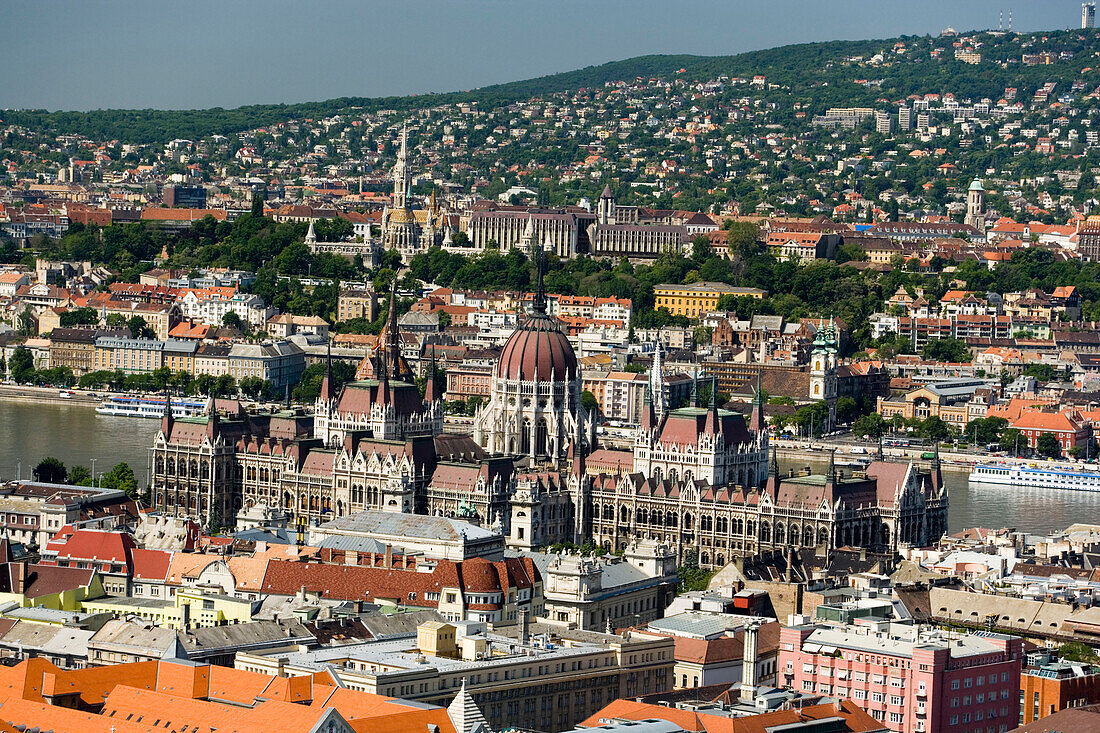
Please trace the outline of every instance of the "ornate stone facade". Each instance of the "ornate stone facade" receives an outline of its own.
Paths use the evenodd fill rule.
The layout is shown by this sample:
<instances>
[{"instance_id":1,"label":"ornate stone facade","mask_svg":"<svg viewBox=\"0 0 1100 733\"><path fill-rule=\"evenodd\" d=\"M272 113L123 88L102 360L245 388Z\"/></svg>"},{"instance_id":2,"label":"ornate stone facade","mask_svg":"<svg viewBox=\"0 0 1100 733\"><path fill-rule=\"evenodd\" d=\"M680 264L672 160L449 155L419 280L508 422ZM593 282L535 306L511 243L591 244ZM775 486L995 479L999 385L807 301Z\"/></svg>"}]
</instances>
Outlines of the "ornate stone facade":
<instances>
[{"instance_id":1,"label":"ornate stone facade","mask_svg":"<svg viewBox=\"0 0 1100 733\"><path fill-rule=\"evenodd\" d=\"M433 194L427 208L413 210L411 196L411 171L408 164L407 129L403 128L400 149L393 171L394 185L391 206L384 208L381 226L381 242L383 249L399 251L405 264L409 262L414 255L436 245L442 245L447 234L444 214Z\"/></svg>"},{"instance_id":2,"label":"ornate stone facade","mask_svg":"<svg viewBox=\"0 0 1100 733\"><path fill-rule=\"evenodd\" d=\"M474 439L492 454L507 454L526 458L531 465L545 463L556 469L564 468L567 457L583 445L587 421L586 412L581 403L581 379L576 356L572 346L555 319L548 315L540 263L537 291L534 298L532 314L519 326L506 343L492 376L489 401L474 417Z\"/></svg>"}]
</instances>

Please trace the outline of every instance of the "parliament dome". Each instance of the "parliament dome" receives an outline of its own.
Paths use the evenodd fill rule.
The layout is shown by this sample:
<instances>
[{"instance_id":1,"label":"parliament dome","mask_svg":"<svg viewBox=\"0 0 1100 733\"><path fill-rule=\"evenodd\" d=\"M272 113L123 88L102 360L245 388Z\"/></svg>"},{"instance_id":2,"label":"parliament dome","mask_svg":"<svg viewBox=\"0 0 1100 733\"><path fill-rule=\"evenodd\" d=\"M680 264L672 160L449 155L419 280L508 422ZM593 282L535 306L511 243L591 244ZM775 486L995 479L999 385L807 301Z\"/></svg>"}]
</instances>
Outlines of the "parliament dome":
<instances>
[{"instance_id":1,"label":"parliament dome","mask_svg":"<svg viewBox=\"0 0 1100 733\"><path fill-rule=\"evenodd\" d=\"M566 336L559 328L555 320L545 313L536 311L510 337L503 348L497 367L497 377L510 380L543 381L575 379L578 371L578 364L574 349Z\"/></svg>"}]
</instances>

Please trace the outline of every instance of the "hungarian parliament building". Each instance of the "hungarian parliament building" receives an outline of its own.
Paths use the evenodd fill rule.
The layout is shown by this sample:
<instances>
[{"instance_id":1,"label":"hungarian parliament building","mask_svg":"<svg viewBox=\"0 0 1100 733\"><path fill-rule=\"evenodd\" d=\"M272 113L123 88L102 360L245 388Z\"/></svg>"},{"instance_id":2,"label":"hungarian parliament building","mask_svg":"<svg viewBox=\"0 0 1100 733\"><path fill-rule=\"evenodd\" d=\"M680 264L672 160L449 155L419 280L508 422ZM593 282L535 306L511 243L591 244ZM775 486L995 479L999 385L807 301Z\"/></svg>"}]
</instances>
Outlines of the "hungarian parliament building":
<instances>
[{"instance_id":1,"label":"hungarian parliament building","mask_svg":"<svg viewBox=\"0 0 1100 733\"><path fill-rule=\"evenodd\" d=\"M152 448L151 502L155 511L196 520L209 530L234 526L238 517L280 515L299 530L366 509L454 517L502 532L511 547L528 550L557 543L592 541L610 550L621 550L637 539L654 539L674 548L680 560L691 552L703 567L721 567L736 557L809 548L823 554L843 546L890 553L905 545L924 546L942 537L947 527L948 495L935 460L929 470L902 463L873 462L860 472L781 473L769 445L760 391L748 416L717 406L712 388L709 404L665 405L660 353L654 359L642 422L631 452L597 447L594 427L581 402L581 374L573 347L546 309L541 274L531 313L507 341L492 375L489 399L475 417L471 436L443 432L443 392L432 369L422 394L401 351L393 302L378 346L365 354L355 380L337 389L327 372L311 414L301 409L270 413L248 412L233 400L212 399L204 415L175 419L167 407Z\"/></svg>"}]
</instances>

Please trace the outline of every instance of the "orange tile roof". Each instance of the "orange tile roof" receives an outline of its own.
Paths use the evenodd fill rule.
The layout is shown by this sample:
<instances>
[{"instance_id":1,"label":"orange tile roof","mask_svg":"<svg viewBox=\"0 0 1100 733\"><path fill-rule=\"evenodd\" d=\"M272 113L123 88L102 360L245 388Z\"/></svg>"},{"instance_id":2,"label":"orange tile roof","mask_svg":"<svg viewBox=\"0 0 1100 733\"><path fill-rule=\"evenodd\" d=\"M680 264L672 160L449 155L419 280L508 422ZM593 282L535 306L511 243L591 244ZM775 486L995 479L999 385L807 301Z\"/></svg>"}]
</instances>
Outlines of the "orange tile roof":
<instances>
[{"instance_id":1,"label":"orange tile roof","mask_svg":"<svg viewBox=\"0 0 1100 733\"><path fill-rule=\"evenodd\" d=\"M637 721L651 719L665 720L678 725L686 731L704 731L708 733L765 733L778 727L813 720L837 718L843 723L829 730L861 733L884 730L884 726L851 701L802 707L797 710L782 710L741 718L731 718L710 714L705 711L696 712L620 699L611 703L582 723L586 726L599 726L602 720L620 720Z\"/></svg>"},{"instance_id":2,"label":"orange tile roof","mask_svg":"<svg viewBox=\"0 0 1100 733\"><path fill-rule=\"evenodd\" d=\"M202 729L230 733L266 733L272 730L313 730L335 712L358 733L381 731L397 733L421 733L435 726L442 733L457 733L444 708L432 706L411 706L398 699L341 688L328 672L290 678L276 677L224 667L168 661L135 663L65 671L41 659L30 659L10 668L0 668L0 733L10 733L9 724L32 722L43 729L89 733L149 733L153 731ZM98 714L47 703L42 691L50 697L79 695L82 708L102 710Z\"/></svg>"}]
</instances>

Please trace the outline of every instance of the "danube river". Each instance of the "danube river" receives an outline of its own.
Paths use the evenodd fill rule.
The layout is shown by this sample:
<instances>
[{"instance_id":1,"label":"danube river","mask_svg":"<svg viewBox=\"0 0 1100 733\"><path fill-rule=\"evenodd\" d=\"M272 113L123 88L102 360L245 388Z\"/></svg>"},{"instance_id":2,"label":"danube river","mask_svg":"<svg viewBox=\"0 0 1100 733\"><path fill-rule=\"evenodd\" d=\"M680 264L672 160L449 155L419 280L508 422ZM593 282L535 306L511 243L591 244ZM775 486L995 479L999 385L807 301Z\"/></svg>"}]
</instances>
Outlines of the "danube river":
<instances>
[{"instance_id":1,"label":"danube river","mask_svg":"<svg viewBox=\"0 0 1100 733\"><path fill-rule=\"evenodd\" d=\"M0 480L14 479L20 470L27 479L33 467L45 456L53 455L70 467L81 463L91 470L93 458L96 472L108 471L116 462L124 461L130 464L140 485L146 485L148 476L148 450L159 425L157 420L97 415L92 406L58 403L35 404L0 399ZM1014 527L1024 531L1041 532L1063 528L1075 522L1100 523L1100 493L1007 489L996 487L970 489L965 471L944 471L943 475L950 492L949 526L953 532L966 527ZM783 460L783 469L805 466L807 461ZM825 471L825 463L814 461L814 471Z\"/></svg>"},{"instance_id":2,"label":"danube river","mask_svg":"<svg viewBox=\"0 0 1100 733\"><path fill-rule=\"evenodd\" d=\"M99 415L91 405L57 403L35 403L0 399L0 479L29 478L32 470L43 457L56 456L69 468L82 463L91 472L94 458L96 473L109 471L116 463L125 462L130 465L140 486L147 485L149 453L153 437L159 427L159 420Z\"/></svg>"}]
</instances>

